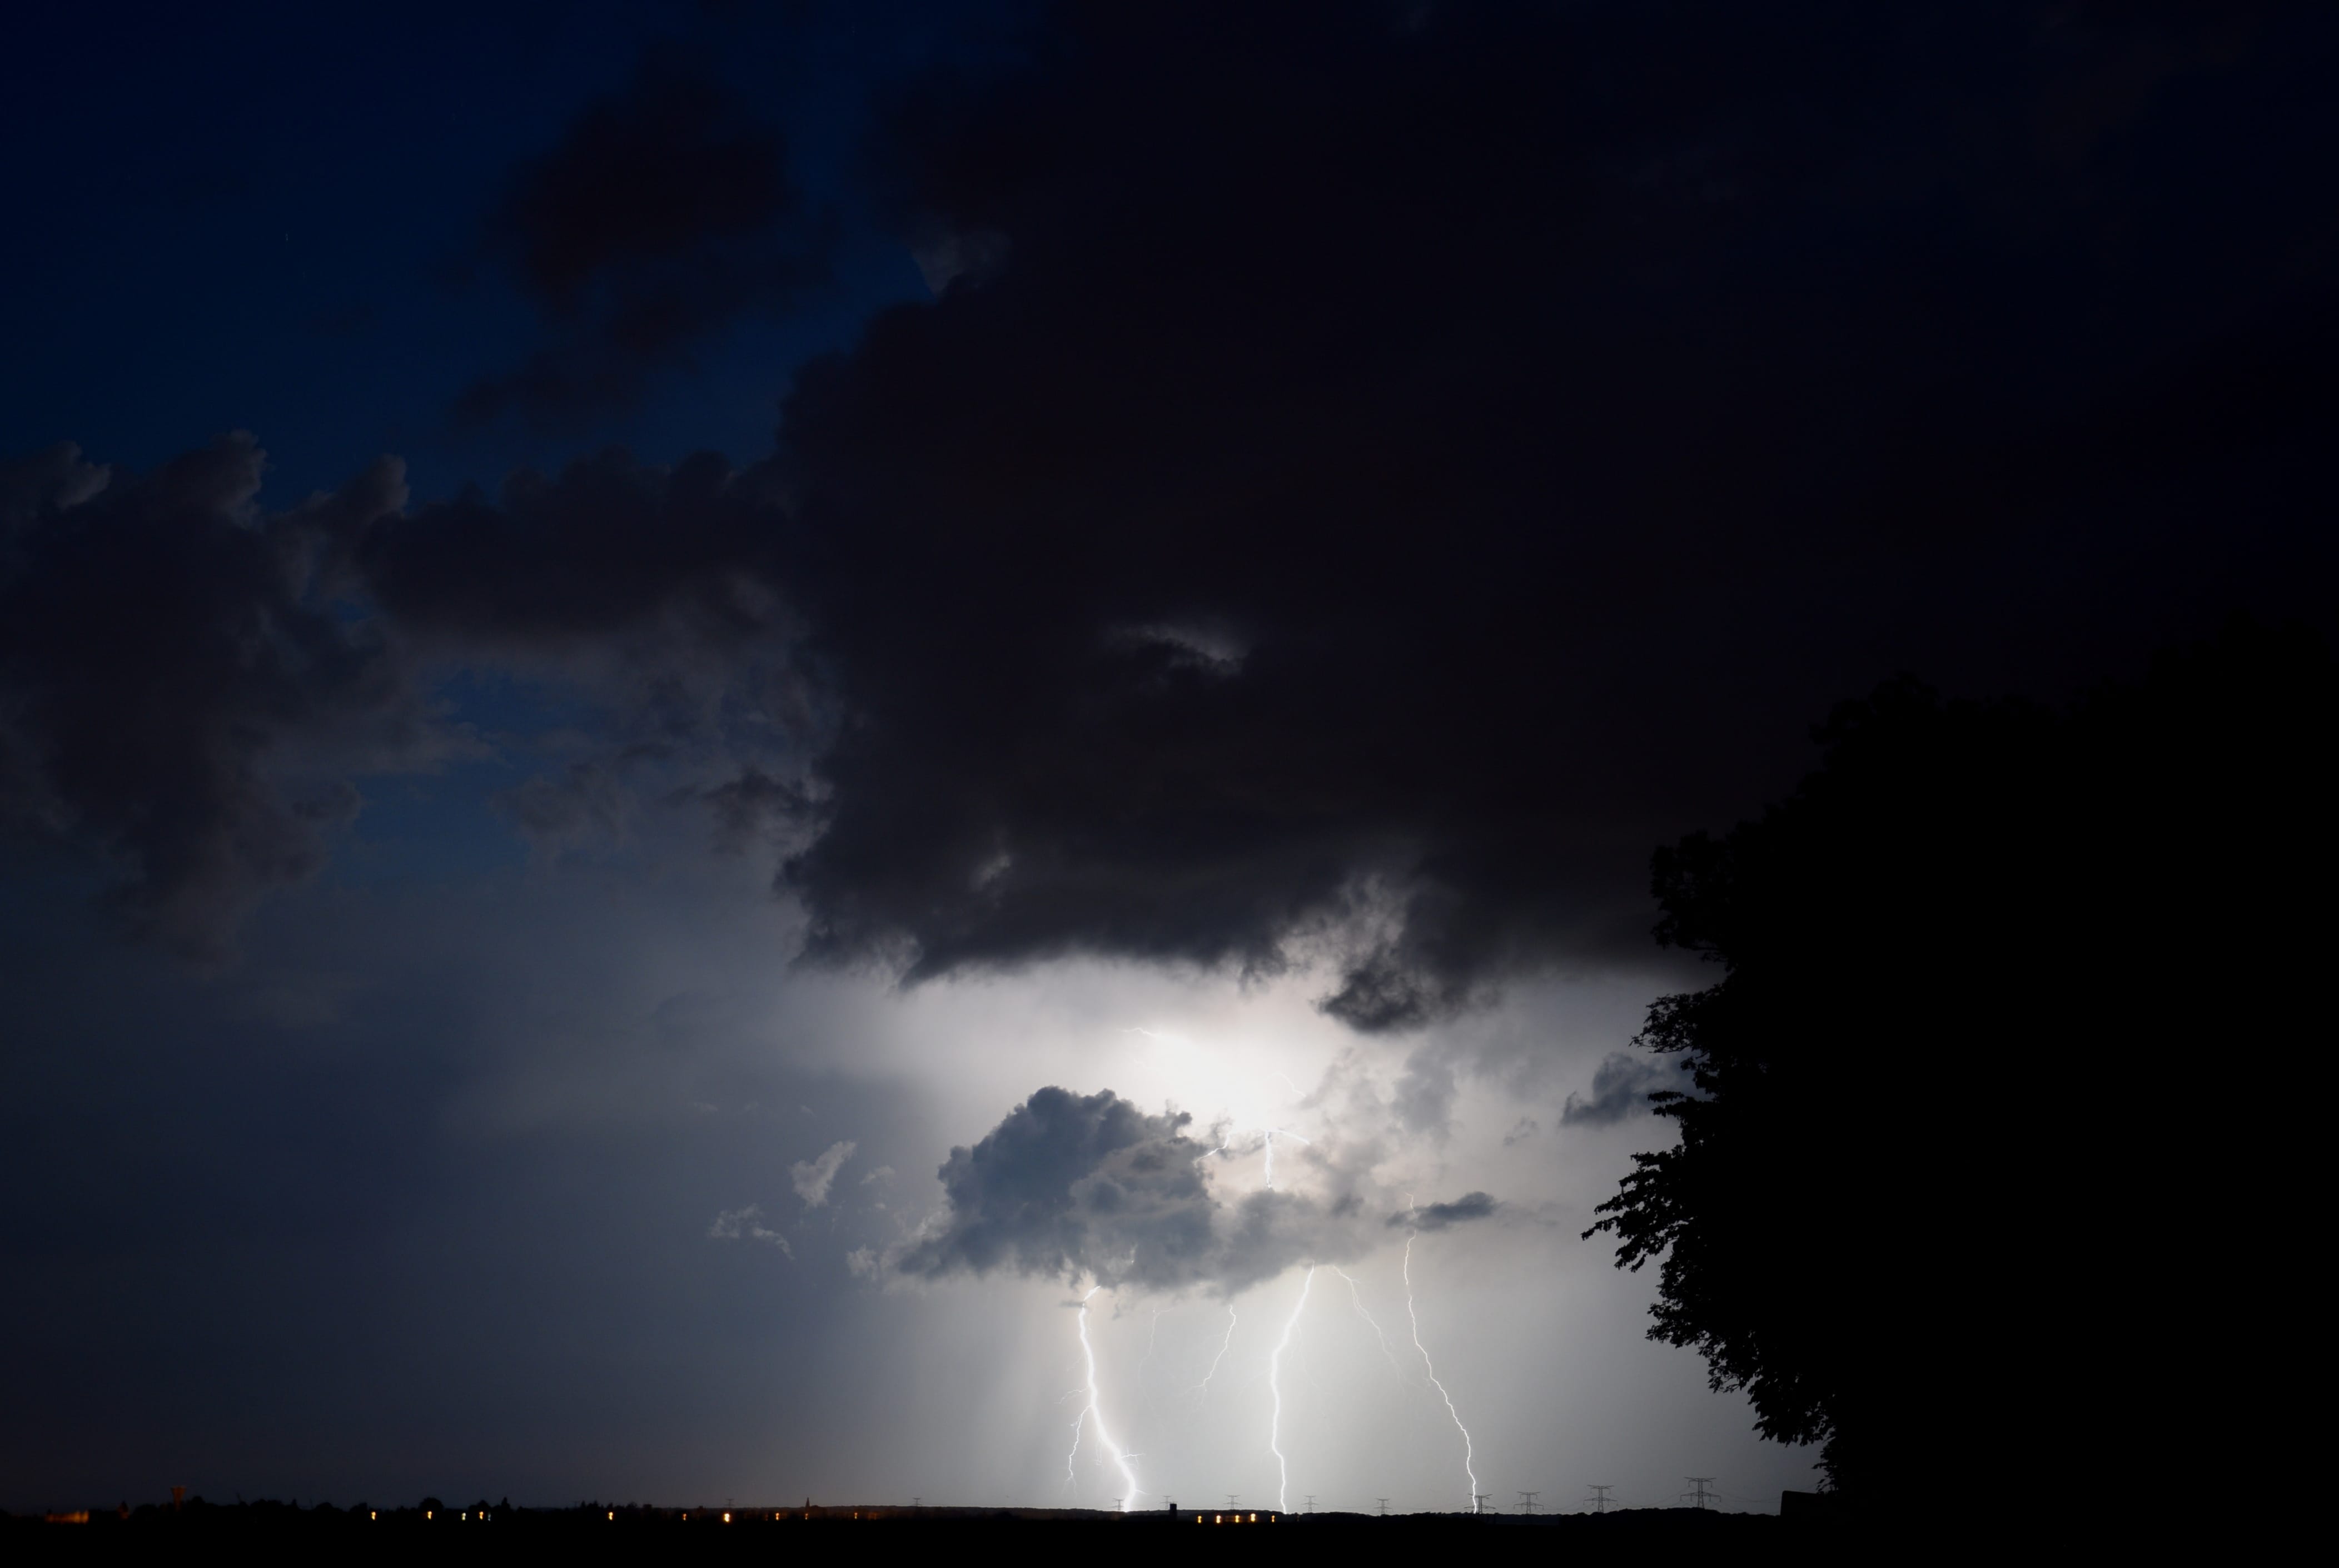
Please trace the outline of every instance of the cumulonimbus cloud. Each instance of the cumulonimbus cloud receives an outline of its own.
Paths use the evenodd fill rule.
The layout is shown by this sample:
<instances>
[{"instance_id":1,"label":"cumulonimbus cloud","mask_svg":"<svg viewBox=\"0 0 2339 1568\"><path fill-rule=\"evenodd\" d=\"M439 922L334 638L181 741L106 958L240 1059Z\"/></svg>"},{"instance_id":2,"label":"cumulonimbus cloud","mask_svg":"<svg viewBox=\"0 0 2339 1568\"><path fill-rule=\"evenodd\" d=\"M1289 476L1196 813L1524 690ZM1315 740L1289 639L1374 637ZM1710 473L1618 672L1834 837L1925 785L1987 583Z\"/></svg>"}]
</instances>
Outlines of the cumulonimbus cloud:
<instances>
[{"instance_id":1,"label":"cumulonimbus cloud","mask_svg":"<svg viewBox=\"0 0 2339 1568\"><path fill-rule=\"evenodd\" d=\"M1006 1272L1168 1292L1200 1288L1233 1294L1298 1264L1351 1260L1377 1245L1357 1194L1258 1189L1225 1201L1212 1188L1205 1146L1186 1133L1192 1118L1182 1112L1147 1113L1108 1090L1084 1097L1051 1086L1035 1093L973 1146L955 1148L939 1172L947 1203L944 1213L893 1260L898 1274L920 1277Z\"/></svg>"}]
</instances>

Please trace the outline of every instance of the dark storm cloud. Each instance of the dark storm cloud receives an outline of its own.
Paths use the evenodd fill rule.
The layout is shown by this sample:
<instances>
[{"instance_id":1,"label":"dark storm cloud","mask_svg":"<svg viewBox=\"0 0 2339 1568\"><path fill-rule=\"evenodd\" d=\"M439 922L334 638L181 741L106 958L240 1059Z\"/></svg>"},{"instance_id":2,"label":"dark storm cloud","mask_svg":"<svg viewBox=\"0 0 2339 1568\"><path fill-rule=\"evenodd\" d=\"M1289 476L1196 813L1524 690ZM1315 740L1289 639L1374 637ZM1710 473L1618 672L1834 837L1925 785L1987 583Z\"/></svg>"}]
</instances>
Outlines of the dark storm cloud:
<instances>
[{"instance_id":1,"label":"dark storm cloud","mask_svg":"<svg viewBox=\"0 0 2339 1568\"><path fill-rule=\"evenodd\" d=\"M424 761L431 741L398 658L374 629L338 616L312 592L313 566L332 537L360 528L403 502L402 476L389 463L288 513L263 515L253 505L265 459L250 439L238 435L141 476L84 463L67 448L0 471L0 828L92 845L121 871L113 899L131 926L193 958L222 957L240 913L270 887L306 877L323 862L330 830L355 816L360 798L343 773Z\"/></svg>"},{"instance_id":2,"label":"dark storm cloud","mask_svg":"<svg viewBox=\"0 0 2339 1568\"><path fill-rule=\"evenodd\" d=\"M2339 137L2304 61L2332 58L2327 23L2153 20L2032 4L1739 8L1179 5L1059 7L1031 70L1005 85L937 84L896 118L884 150L909 207L946 231L1004 237L992 274L877 321L858 350L801 377L776 458L806 541L786 570L854 718L822 761L827 826L786 873L812 912L814 957L906 952L913 978L1086 950L1273 973L1312 949L1339 960L1327 1009L1361 1030L1403 1030L1468 1007L1517 971L1645 951L1644 857L1668 833L1743 809L1801 769L1795 738L1836 699L1910 665L1979 685L2076 683L2126 666L2170 626L2206 624L2235 602L2319 611L2304 584L2327 580L2331 478L2313 435L2334 413L2334 315L2321 169ZM1160 628L1217 627L1222 658Z\"/></svg>"},{"instance_id":3,"label":"dark storm cloud","mask_svg":"<svg viewBox=\"0 0 2339 1568\"><path fill-rule=\"evenodd\" d=\"M491 496L477 489L380 518L339 540L341 559L385 611L412 633L489 648L566 650L625 644L663 620L681 621L693 639L721 652L771 631L779 613L768 583L778 573L779 518L766 481L704 453L672 466L646 465L614 449L567 464L557 476L518 469Z\"/></svg>"},{"instance_id":4,"label":"dark storm cloud","mask_svg":"<svg viewBox=\"0 0 2339 1568\"><path fill-rule=\"evenodd\" d=\"M1589 1100L1570 1091L1563 1107L1563 1125L1609 1126L1648 1109L1647 1094L1679 1080L1679 1074L1667 1071L1666 1065L1620 1052L1609 1054L1595 1070Z\"/></svg>"},{"instance_id":5,"label":"dark storm cloud","mask_svg":"<svg viewBox=\"0 0 2339 1568\"><path fill-rule=\"evenodd\" d=\"M785 143L708 71L661 56L646 64L627 92L590 104L551 151L523 168L508 185L490 222L489 247L539 312L554 340L513 373L475 383L458 406L461 419L484 423L514 408L546 426L639 401L651 372L678 363L711 331L746 314L777 310L826 274L823 255L789 178Z\"/></svg>"},{"instance_id":6,"label":"dark storm cloud","mask_svg":"<svg viewBox=\"0 0 2339 1568\"><path fill-rule=\"evenodd\" d=\"M1184 1133L1192 1118L1185 1113L1147 1115L1109 1090L1082 1098L1052 1086L1034 1094L972 1148L956 1147L939 1172L948 1206L945 1217L896 1260L900 1273L924 1277L998 1271L1163 1290L1210 1286L1231 1293L1279 1273L1296 1262L1330 1261L1359 1253L1351 1204L1329 1207L1289 1191L1260 1191L1224 1205L1212 1194L1201 1162L1209 1151Z\"/></svg>"},{"instance_id":7,"label":"dark storm cloud","mask_svg":"<svg viewBox=\"0 0 2339 1568\"><path fill-rule=\"evenodd\" d=\"M1455 1200L1418 1207L1391 1215L1385 1223L1389 1227L1434 1232L1491 1217L1498 1207L1496 1200L1485 1192L1474 1190Z\"/></svg>"},{"instance_id":8,"label":"dark storm cloud","mask_svg":"<svg viewBox=\"0 0 2339 1568\"><path fill-rule=\"evenodd\" d=\"M2148 646L2242 608L2326 618L2339 316L2323 174L2339 146L2333 19L2307 10L2136 13L2036 4L1621 7L1180 3L1051 7L1009 67L936 76L889 109L871 156L908 243L949 274L934 301L879 315L855 348L803 370L767 460L650 468L612 455L335 534L336 557L405 636L479 650L563 650L640 670L629 737L789 730L797 773L764 755L693 785L732 843L785 821L796 835L782 884L807 908L809 960L894 964L911 980L1087 952L1271 975L1328 958L1327 1011L1362 1031L1404 1031L1471 1008L1516 974L1647 952L1649 847L1784 789L1810 760L1797 738L1838 699L1908 667L1956 689L2058 691L2130 668ZM736 305L734 263L778 290L798 220L776 144L701 79L651 71L511 187L503 252L580 352L644 364ZM1425 1070L1408 1113L1435 1121L1442 1081Z\"/></svg>"}]
</instances>

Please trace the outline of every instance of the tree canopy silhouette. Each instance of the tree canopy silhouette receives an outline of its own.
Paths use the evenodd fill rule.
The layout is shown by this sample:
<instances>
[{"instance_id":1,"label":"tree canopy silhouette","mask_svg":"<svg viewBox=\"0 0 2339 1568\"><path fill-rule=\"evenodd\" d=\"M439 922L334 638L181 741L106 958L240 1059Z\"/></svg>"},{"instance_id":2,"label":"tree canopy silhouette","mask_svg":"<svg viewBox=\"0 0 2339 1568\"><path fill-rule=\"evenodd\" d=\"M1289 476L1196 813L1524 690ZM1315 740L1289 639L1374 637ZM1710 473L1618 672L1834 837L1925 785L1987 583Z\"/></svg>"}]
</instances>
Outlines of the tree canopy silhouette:
<instances>
[{"instance_id":1,"label":"tree canopy silhouette","mask_svg":"<svg viewBox=\"0 0 2339 1568\"><path fill-rule=\"evenodd\" d=\"M2203 1345L2241 1319L2242 1280L2186 1266L2183 1247L2212 1234L2270 1234L2297 1191L2285 1180L2295 1147L2236 1117L2239 1098L2194 1087L2229 1078L2242 1052L2293 1050L2321 1038L2313 974L2327 964L2335 742L2332 659L2316 636L2235 624L2215 643L2163 654L2146 676L2058 710L2023 701L1949 702L1906 677L1842 707L1818 732L1824 762L1787 800L1718 838L1697 833L1655 853L1656 938L1721 965L1717 984L1654 1001L1637 1044L1677 1056L1693 1088L1653 1096L1681 1133L1674 1147L1640 1155L1592 1230L1615 1236L1620 1267L1662 1262L1651 1336L1702 1352L1715 1389L1744 1388L1765 1437L1819 1444L1831 1484L1855 1496L1958 1465L2066 1474L2178 1421L2196 1435L2235 1367Z\"/></svg>"}]
</instances>

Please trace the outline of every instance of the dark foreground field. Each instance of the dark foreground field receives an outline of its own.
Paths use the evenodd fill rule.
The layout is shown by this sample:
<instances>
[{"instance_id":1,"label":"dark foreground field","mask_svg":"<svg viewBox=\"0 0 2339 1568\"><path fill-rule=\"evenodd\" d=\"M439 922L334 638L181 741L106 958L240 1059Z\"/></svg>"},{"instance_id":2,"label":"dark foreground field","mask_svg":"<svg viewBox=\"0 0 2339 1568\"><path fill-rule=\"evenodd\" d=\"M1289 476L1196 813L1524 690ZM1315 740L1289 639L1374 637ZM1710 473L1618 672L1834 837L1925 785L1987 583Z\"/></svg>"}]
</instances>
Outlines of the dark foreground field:
<instances>
[{"instance_id":1,"label":"dark foreground field","mask_svg":"<svg viewBox=\"0 0 2339 1568\"><path fill-rule=\"evenodd\" d=\"M7 1533L15 1543L164 1548L200 1545L472 1557L557 1550L611 1553L692 1551L891 1558L914 1553L1108 1551L1120 1561L1328 1548L1357 1555L1495 1546L1568 1552L1576 1561L1646 1563L1680 1560L1811 1561L1851 1543L1832 1512L1798 1496L1783 1515L1730 1514L1686 1508L1551 1514L1392 1514L1154 1510L1129 1514L1078 1510L883 1505L662 1507L591 1504L550 1510L481 1503L449 1508L436 1501L400 1509L265 1503L217 1504L192 1498L177 1510L167 1505L13 1516Z\"/></svg>"}]
</instances>

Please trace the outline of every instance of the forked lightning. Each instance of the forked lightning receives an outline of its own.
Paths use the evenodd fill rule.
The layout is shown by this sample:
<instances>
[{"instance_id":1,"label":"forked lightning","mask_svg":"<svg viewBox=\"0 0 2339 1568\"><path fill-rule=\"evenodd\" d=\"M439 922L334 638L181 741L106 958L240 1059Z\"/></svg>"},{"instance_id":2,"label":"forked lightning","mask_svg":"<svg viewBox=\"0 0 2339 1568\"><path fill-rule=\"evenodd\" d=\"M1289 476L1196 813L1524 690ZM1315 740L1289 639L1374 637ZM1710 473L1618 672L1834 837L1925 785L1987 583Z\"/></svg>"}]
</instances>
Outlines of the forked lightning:
<instances>
[{"instance_id":1,"label":"forked lightning","mask_svg":"<svg viewBox=\"0 0 2339 1568\"><path fill-rule=\"evenodd\" d=\"M1080 1303L1078 1319L1080 1339L1085 1362L1087 1402L1073 1425L1072 1445L1067 1455L1068 1482L1074 1476L1073 1462L1078 1452L1082 1426L1093 1418L1099 1441L1120 1471L1127 1489L1118 1501L1122 1513L1131 1512L1140 1489L1130 1459L1110 1435L1101 1410L1094 1353L1089 1332L1089 1301L1103 1287L1092 1287Z\"/></svg>"}]
</instances>

